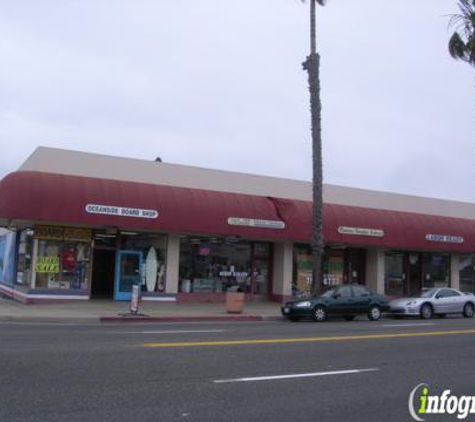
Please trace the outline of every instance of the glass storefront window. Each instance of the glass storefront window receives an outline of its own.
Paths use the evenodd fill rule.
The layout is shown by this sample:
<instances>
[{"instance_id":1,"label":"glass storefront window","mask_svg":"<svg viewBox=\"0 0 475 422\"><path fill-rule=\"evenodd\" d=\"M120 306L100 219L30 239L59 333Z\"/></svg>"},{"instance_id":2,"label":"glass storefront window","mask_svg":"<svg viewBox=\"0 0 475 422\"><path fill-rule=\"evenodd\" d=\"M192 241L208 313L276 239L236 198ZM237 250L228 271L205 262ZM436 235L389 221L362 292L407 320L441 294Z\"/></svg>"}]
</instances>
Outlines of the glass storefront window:
<instances>
[{"instance_id":1,"label":"glass storefront window","mask_svg":"<svg viewBox=\"0 0 475 422\"><path fill-rule=\"evenodd\" d=\"M472 254L465 255L461 255L459 259L460 291L475 293L475 256Z\"/></svg>"},{"instance_id":2,"label":"glass storefront window","mask_svg":"<svg viewBox=\"0 0 475 422\"><path fill-rule=\"evenodd\" d=\"M70 289L87 291L89 274L91 248L90 243L69 241L51 240L40 240L38 242L38 248L35 265L36 280L35 285L36 288L54 289Z\"/></svg>"},{"instance_id":3,"label":"glass storefront window","mask_svg":"<svg viewBox=\"0 0 475 422\"><path fill-rule=\"evenodd\" d=\"M297 295L301 293L310 293L312 286L313 260L312 249L310 245L306 244L294 244L293 263L293 278L292 289L293 295ZM322 280L325 288L345 283L345 250L339 249L332 249L326 246L322 264Z\"/></svg>"},{"instance_id":4,"label":"glass storefront window","mask_svg":"<svg viewBox=\"0 0 475 422\"><path fill-rule=\"evenodd\" d=\"M343 284L344 282L344 250L330 250L332 249L326 251L324 259L323 268L323 284L328 287Z\"/></svg>"},{"instance_id":5,"label":"glass storefront window","mask_svg":"<svg viewBox=\"0 0 475 422\"><path fill-rule=\"evenodd\" d=\"M124 250L142 252L144 271L144 282L141 289L145 292L165 292L166 286L166 264L167 236L165 235L150 233L133 233L128 234L122 234L121 239L121 249ZM155 271L146 271L149 269L156 265L156 279L147 279L149 274L155 275Z\"/></svg>"},{"instance_id":6,"label":"glass storefront window","mask_svg":"<svg viewBox=\"0 0 475 422\"><path fill-rule=\"evenodd\" d=\"M293 295L300 293L307 293L311 291L312 283L313 261L311 245L294 245L294 253L293 276L292 291Z\"/></svg>"},{"instance_id":7,"label":"glass storefront window","mask_svg":"<svg viewBox=\"0 0 475 422\"><path fill-rule=\"evenodd\" d=\"M405 294L405 282L406 278L405 259L405 254L396 252L389 252L385 254L385 292L387 295L402 296Z\"/></svg>"},{"instance_id":8,"label":"glass storefront window","mask_svg":"<svg viewBox=\"0 0 475 422\"><path fill-rule=\"evenodd\" d=\"M0 232L0 283L10 286L14 286L15 268L15 259L17 240L17 233L1 229Z\"/></svg>"},{"instance_id":9,"label":"glass storefront window","mask_svg":"<svg viewBox=\"0 0 475 422\"><path fill-rule=\"evenodd\" d=\"M425 289L435 287L448 287L450 284L450 254L446 253L425 253L423 256L423 288Z\"/></svg>"},{"instance_id":10,"label":"glass storefront window","mask_svg":"<svg viewBox=\"0 0 475 422\"><path fill-rule=\"evenodd\" d=\"M252 276L253 280L252 287L252 292L257 295L268 295L269 275L270 247L269 243L253 243L254 251L253 258L252 262L253 266L253 272Z\"/></svg>"},{"instance_id":11,"label":"glass storefront window","mask_svg":"<svg viewBox=\"0 0 475 422\"><path fill-rule=\"evenodd\" d=\"M17 273L16 284L24 286L29 288L31 286L32 272L33 243L33 230L23 230L20 234L18 253L17 269Z\"/></svg>"},{"instance_id":12,"label":"glass storefront window","mask_svg":"<svg viewBox=\"0 0 475 422\"><path fill-rule=\"evenodd\" d=\"M268 295L269 268L270 246L265 243L253 243L232 238L196 238L182 237L180 244L180 258L179 291L185 293L218 293L225 292L230 289L239 289L244 292L264 295Z\"/></svg>"}]
</instances>

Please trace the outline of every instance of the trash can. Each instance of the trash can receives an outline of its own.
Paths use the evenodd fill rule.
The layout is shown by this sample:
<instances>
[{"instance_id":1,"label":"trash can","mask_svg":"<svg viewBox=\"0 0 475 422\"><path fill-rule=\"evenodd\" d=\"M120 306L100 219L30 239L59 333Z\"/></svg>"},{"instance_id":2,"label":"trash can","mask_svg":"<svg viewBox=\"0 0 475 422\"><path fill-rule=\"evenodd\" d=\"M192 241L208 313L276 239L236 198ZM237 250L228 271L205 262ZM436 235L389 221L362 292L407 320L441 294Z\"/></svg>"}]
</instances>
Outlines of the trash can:
<instances>
[{"instance_id":1,"label":"trash can","mask_svg":"<svg viewBox=\"0 0 475 422\"><path fill-rule=\"evenodd\" d=\"M226 293L226 307L227 313L232 313L239 314L243 312L244 304L244 292L239 288L237 289L229 289Z\"/></svg>"}]
</instances>

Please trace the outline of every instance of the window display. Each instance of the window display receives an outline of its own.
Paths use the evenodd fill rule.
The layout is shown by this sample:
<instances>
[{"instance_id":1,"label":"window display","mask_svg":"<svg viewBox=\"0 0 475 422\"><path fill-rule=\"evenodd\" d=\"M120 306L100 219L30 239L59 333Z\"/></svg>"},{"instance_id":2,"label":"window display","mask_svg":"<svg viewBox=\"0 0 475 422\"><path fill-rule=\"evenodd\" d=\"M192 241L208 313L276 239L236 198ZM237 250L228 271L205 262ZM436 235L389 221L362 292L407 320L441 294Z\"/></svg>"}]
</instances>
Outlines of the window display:
<instances>
[{"instance_id":1,"label":"window display","mask_svg":"<svg viewBox=\"0 0 475 422\"><path fill-rule=\"evenodd\" d=\"M35 265L36 279L35 288L61 289L88 290L88 277L90 261L90 245L85 243L71 242L63 242L55 240L38 240L38 250Z\"/></svg>"},{"instance_id":2,"label":"window display","mask_svg":"<svg viewBox=\"0 0 475 422\"><path fill-rule=\"evenodd\" d=\"M327 250L324 257L323 268L323 282L324 286L332 286L339 285L344 283L344 251L340 250Z\"/></svg>"},{"instance_id":3,"label":"window display","mask_svg":"<svg viewBox=\"0 0 475 422\"><path fill-rule=\"evenodd\" d=\"M306 293L310 292L312 287L313 269L313 260L312 249L310 245L300 244L294 246L293 294ZM339 285L344 283L344 251L339 249L334 249L326 248L322 261L322 279L324 287Z\"/></svg>"},{"instance_id":4,"label":"window display","mask_svg":"<svg viewBox=\"0 0 475 422\"><path fill-rule=\"evenodd\" d=\"M253 243L232 238L207 238L203 239L182 237L180 247L180 266L179 291L185 293L220 293L235 289L239 289L244 292L259 295L268 295L269 261L270 249L267 243Z\"/></svg>"},{"instance_id":5,"label":"window display","mask_svg":"<svg viewBox=\"0 0 475 422\"><path fill-rule=\"evenodd\" d=\"M36 255L34 263L34 288L49 289L60 289L88 291L92 232L88 229L68 227L50 226L35 226L33 231L36 244Z\"/></svg>"},{"instance_id":6,"label":"window display","mask_svg":"<svg viewBox=\"0 0 475 422\"><path fill-rule=\"evenodd\" d=\"M310 292L312 284L313 259L312 255L312 251L310 245L295 245L294 247L293 284L292 286L293 294L305 292Z\"/></svg>"}]
</instances>

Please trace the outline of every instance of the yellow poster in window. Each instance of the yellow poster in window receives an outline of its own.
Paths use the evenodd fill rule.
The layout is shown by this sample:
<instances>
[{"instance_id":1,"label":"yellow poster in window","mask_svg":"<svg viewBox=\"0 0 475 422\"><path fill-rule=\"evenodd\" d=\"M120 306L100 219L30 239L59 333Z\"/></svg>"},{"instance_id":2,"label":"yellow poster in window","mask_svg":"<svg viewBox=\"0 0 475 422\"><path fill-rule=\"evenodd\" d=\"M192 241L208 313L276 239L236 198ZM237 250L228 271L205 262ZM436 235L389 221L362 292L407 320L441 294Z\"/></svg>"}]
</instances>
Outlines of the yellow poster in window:
<instances>
[{"instance_id":1,"label":"yellow poster in window","mask_svg":"<svg viewBox=\"0 0 475 422\"><path fill-rule=\"evenodd\" d=\"M60 263L59 258L58 256L52 257L44 257L38 256L36 261L35 270L38 273L59 273L60 271Z\"/></svg>"}]
</instances>

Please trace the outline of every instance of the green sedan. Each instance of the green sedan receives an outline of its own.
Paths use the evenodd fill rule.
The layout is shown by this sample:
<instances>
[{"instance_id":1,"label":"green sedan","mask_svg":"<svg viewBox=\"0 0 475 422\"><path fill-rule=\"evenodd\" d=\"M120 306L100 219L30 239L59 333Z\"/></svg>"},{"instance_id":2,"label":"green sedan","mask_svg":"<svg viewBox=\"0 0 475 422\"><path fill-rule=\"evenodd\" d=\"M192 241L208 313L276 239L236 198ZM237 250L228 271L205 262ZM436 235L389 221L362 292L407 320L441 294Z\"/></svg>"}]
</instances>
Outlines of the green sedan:
<instances>
[{"instance_id":1,"label":"green sedan","mask_svg":"<svg viewBox=\"0 0 475 422\"><path fill-rule=\"evenodd\" d=\"M329 317L335 316L342 317L349 321L353 320L357 315L367 315L370 320L375 321L380 319L382 313L389 311L388 299L383 295L374 293L362 285L340 285L332 288L319 297L300 300L285 303L281 308L281 311L284 316L292 321L297 321L302 318L313 318L314 321L320 322L324 321Z\"/></svg>"}]
</instances>

